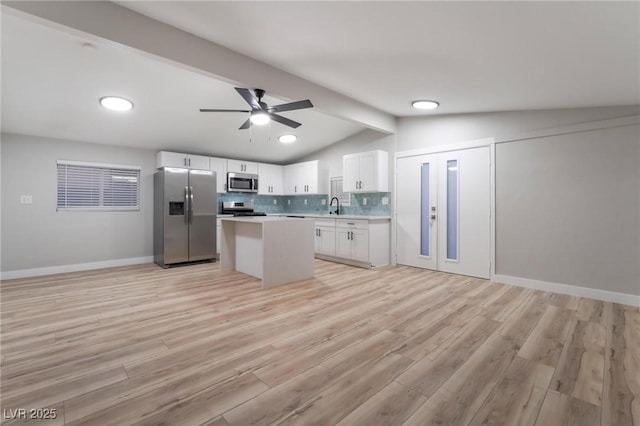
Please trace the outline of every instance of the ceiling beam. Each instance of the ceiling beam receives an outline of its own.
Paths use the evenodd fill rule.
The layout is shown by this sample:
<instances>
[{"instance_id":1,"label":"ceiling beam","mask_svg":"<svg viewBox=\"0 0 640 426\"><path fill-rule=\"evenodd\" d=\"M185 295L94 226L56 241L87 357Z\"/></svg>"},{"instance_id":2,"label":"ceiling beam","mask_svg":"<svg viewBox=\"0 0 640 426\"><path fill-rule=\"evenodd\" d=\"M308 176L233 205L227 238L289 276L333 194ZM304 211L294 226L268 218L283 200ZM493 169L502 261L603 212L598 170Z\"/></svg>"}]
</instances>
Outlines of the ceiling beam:
<instances>
[{"instance_id":1,"label":"ceiling beam","mask_svg":"<svg viewBox=\"0 0 640 426\"><path fill-rule=\"evenodd\" d=\"M29 14L60 28L60 26L124 45L161 60L179 66L235 84L264 88L274 96L292 99L311 99L315 107L321 112L357 123L374 130L389 134L396 132L396 117L326 88L244 55L111 2L101 1L3 1L3 13L18 11L17 15Z\"/></svg>"}]
</instances>

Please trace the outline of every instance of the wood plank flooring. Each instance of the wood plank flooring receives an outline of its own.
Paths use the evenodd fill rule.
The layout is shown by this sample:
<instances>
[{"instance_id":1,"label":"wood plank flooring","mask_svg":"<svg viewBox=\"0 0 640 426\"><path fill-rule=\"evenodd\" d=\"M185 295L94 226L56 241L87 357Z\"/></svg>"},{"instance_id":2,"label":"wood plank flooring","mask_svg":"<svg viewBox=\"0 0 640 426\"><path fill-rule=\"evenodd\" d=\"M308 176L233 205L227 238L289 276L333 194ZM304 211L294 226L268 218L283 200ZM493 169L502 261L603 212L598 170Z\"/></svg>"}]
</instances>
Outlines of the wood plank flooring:
<instances>
[{"instance_id":1,"label":"wood plank flooring","mask_svg":"<svg viewBox=\"0 0 640 426\"><path fill-rule=\"evenodd\" d=\"M269 290L261 290L258 280L236 272L221 272L215 263L164 270L152 264L7 281L1 283L1 399L3 425L22 424L19 408L29 417L32 409L54 409L57 418L30 422L45 425L202 425L219 426L278 425L567 425L640 425L640 310L634 307L501 285L483 280L406 267L387 267L370 271L316 259L314 279Z\"/></svg>"}]
</instances>

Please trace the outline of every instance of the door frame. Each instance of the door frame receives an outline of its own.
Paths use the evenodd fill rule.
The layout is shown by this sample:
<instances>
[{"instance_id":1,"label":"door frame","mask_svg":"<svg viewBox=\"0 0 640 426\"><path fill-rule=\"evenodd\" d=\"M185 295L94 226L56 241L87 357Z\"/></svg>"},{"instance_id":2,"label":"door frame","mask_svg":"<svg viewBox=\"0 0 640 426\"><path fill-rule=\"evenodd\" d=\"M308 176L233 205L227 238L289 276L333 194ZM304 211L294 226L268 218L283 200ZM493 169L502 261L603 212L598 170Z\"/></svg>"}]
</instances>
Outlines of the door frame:
<instances>
[{"instance_id":1,"label":"door frame","mask_svg":"<svg viewBox=\"0 0 640 426\"><path fill-rule=\"evenodd\" d=\"M496 227L495 200L495 138L493 137L465 141L449 144L396 152L394 156L394 194L397 194L398 187L397 172L397 159L402 158L441 153L483 147L489 147L490 163L489 174L490 172L490 234L489 238L490 244L489 252L490 258L489 279L493 281L495 274L495 269L496 265L495 256ZM393 240L394 254L392 261L394 265L397 264L397 223L397 197L394 197L394 202L393 206L394 210L392 217L394 241Z\"/></svg>"}]
</instances>

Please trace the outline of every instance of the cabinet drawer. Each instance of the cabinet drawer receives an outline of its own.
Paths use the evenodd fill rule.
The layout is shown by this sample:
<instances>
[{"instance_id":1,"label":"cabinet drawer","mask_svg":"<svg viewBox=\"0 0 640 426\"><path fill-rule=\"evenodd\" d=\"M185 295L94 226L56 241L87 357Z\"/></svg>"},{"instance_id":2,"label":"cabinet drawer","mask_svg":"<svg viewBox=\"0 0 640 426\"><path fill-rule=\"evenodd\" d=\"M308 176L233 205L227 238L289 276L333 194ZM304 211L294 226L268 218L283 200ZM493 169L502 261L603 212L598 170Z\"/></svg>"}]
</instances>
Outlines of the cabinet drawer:
<instances>
[{"instance_id":1,"label":"cabinet drawer","mask_svg":"<svg viewBox=\"0 0 640 426\"><path fill-rule=\"evenodd\" d=\"M345 228L349 228L362 229L366 230L370 228L367 220L358 219L352 220L354 219L336 219L336 227Z\"/></svg>"},{"instance_id":2,"label":"cabinet drawer","mask_svg":"<svg viewBox=\"0 0 640 426\"><path fill-rule=\"evenodd\" d=\"M331 227L335 227L336 225L336 220L334 219L315 219L315 226L320 227L318 226Z\"/></svg>"}]
</instances>

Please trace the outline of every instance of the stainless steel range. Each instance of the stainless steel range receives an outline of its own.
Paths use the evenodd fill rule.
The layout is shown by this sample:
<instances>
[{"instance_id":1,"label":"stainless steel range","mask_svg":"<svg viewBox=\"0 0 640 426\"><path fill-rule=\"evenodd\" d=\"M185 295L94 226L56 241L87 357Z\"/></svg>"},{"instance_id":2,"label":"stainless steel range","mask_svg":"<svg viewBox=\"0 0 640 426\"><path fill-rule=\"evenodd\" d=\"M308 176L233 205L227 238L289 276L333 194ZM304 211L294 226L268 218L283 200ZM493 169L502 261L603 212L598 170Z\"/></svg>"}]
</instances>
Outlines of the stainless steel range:
<instances>
[{"instance_id":1,"label":"stainless steel range","mask_svg":"<svg viewBox=\"0 0 640 426\"><path fill-rule=\"evenodd\" d=\"M241 216L266 216L266 213L262 212L254 212L254 203L250 201L246 202L226 201L222 203L222 214L231 214L236 217Z\"/></svg>"}]
</instances>

